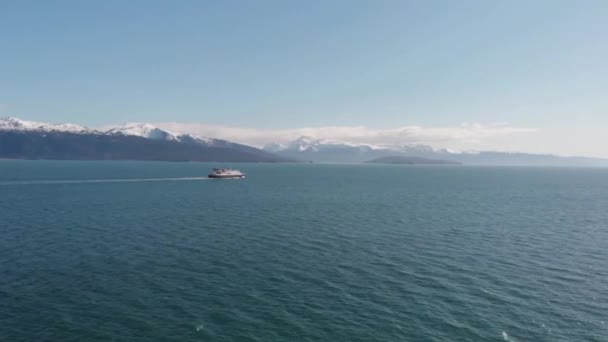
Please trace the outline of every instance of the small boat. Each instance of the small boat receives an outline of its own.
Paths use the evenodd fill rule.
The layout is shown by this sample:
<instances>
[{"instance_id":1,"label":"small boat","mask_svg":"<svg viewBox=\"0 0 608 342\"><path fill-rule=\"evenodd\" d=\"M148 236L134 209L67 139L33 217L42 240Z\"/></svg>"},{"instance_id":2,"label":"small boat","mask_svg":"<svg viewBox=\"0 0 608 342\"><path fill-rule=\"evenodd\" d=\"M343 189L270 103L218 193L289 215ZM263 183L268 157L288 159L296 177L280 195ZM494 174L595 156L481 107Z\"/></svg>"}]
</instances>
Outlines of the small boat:
<instances>
[{"instance_id":1,"label":"small boat","mask_svg":"<svg viewBox=\"0 0 608 342\"><path fill-rule=\"evenodd\" d=\"M215 168L214 168L210 174L208 176L209 178L226 179L240 179L245 178L245 174L238 170L233 169Z\"/></svg>"}]
</instances>

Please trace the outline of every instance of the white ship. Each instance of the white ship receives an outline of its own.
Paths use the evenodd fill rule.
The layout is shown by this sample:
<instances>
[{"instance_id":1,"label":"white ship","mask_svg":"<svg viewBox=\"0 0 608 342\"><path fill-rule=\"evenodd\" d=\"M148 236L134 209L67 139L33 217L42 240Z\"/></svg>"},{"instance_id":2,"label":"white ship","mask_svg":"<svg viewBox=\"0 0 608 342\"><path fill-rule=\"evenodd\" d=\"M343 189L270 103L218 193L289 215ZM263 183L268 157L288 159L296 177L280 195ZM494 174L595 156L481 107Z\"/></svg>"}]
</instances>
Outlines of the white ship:
<instances>
[{"instance_id":1,"label":"white ship","mask_svg":"<svg viewBox=\"0 0 608 342\"><path fill-rule=\"evenodd\" d=\"M217 178L222 179L235 178L239 179L241 178L245 178L245 174L238 170L232 169L214 168L210 174L207 176L210 178Z\"/></svg>"}]
</instances>

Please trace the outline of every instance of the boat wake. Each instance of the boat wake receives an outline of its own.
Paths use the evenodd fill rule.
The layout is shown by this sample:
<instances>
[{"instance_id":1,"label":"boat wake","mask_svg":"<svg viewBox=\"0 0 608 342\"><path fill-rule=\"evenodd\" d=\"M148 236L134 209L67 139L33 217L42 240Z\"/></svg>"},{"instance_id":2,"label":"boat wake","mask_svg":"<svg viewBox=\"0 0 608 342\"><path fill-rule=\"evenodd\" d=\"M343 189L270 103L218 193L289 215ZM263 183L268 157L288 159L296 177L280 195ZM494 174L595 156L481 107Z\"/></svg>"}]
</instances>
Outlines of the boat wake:
<instances>
[{"instance_id":1,"label":"boat wake","mask_svg":"<svg viewBox=\"0 0 608 342\"><path fill-rule=\"evenodd\" d=\"M153 182L176 181L187 181L210 180L206 177L180 177L178 178L134 178L112 179L84 179L76 180L78 179L70 180L27 180L5 181L0 181L0 186L21 185L32 185L55 184L76 184L99 183L111 183L134 182Z\"/></svg>"},{"instance_id":2,"label":"boat wake","mask_svg":"<svg viewBox=\"0 0 608 342\"><path fill-rule=\"evenodd\" d=\"M502 336L504 340L504 341L511 342L517 342L516 340L511 337L504 331L502 332Z\"/></svg>"}]
</instances>

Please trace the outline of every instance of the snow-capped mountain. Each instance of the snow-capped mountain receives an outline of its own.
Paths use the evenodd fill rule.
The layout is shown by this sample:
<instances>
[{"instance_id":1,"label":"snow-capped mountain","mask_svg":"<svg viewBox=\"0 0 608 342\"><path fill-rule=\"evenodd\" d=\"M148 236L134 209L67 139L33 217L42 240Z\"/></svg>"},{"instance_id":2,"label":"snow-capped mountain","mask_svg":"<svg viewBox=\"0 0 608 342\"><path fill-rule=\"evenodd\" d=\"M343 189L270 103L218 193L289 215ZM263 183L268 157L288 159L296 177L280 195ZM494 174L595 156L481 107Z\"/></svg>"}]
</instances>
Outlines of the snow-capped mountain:
<instances>
[{"instance_id":1,"label":"snow-capped mountain","mask_svg":"<svg viewBox=\"0 0 608 342\"><path fill-rule=\"evenodd\" d=\"M287 144L269 144L264 147L264 150L286 157L301 160L321 162L363 162L374 158L391 155L388 151L384 153L385 149L372 145L347 143L334 140L322 140L304 136L297 139Z\"/></svg>"},{"instance_id":2,"label":"snow-capped mountain","mask_svg":"<svg viewBox=\"0 0 608 342\"><path fill-rule=\"evenodd\" d=\"M412 145L380 146L316 139L309 137L301 137L287 144L270 144L264 147L264 150L289 158L303 161L326 162L346 162L357 163L370 161L378 158L395 157L402 157L436 159L471 165L510 165L543 166L608 166L608 160L592 158L576 157L563 157L551 155L482 151L467 151L461 152L445 149L439 149L426 145Z\"/></svg>"},{"instance_id":3,"label":"snow-capped mountain","mask_svg":"<svg viewBox=\"0 0 608 342\"><path fill-rule=\"evenodd\" d=\"M289 145L285 148L291 150L304 151L313 150L311 151L316 151L318 146L322 145L323 143L322 141L309 137L303 136L296 140L295 140L289 144Z\"/></svg>"},{"instance_id":4,"label":"snow-capped mountain","mask_svg":"<svg viewBox=\"0 0 608 342\"><path fill-rule=\"evenodd\" d=\"M273 143L269 144L264 147L265 150L272 150L276 152L287 151L312 152L317 152L331 148L335 148L339 149L343 148L352 149L356 149L362 151L384 149L383 147L366 144L354 144L335 140L323 139L316 139L311 137L303 136L293 141L286 145L284 144Z\"/></svg>"},{"instance_id":5,"label":"snow-capped mountain","mask_svg":"<svg viewBox=\"0 0 608 342\"><path fill-rule=\"evenodd\" d=\"M14 117L7 117L3 118L0 118L0 130L30 131L62 132L79 133L89 133L94 131L85 127L69 123L53 124L31 121L24 120Z\"/></svg>"},{"instance_id":6,"label":"snow-capped mountain","mask_svg":"<svg viewBox=\"0 0 608 342\"><path fill-rule=\"evenodd\" d=\"M111 134L119 134L131 136L136 136L150 139L159 140L177 140L176 135L173 134L167 131L162 130L150 124L146 123L125 123L125 124L111 128L105 131L106 133Z\"/></svg>"},{"instance_id":7,"label":"snow-capped mountain","mask_svg":"<svg viewBox=\"0 0 608 342\"><path fill-rule=\"evenodd\" d=\"M273 153L284 151L287 147L286 145L278 143L272 143L265 145L263 148L263 150Z\"/></svg>"},{"instance_id":8,"label":"snow-capped mountain","mask_svg":"<svg viewBox=\"0 0 608 342\"><path fill-rule=\"evenodd\" d=\"M395 145L382 145L360 144L330 140L316 139L304 136L297 139L287 144L269 144L264 147L264 150L271 151L281 154L290 155L310 156L316 161L341 161L358 162L380 157L388 156L405 155L413 157L440 157L451 156L455 158L461 155L477 155L483 152L475 151L458 151L446 149L440 149L427 145L417 144ZM358 159L352 160L354 154Z\"/></svg>"},{"instance_id":9,"label":"snow-capped mountain","mask_svg":"<svg viewBox=\"0 0 608 342\"><path fill-rule=\"evenodd\" d=\"M196 142L200 143L211 144L215 142L223 143L225 141L218 139L214 139L186 134L175 133L160 129L148 123L127 123L102 130L96 130L74 124L68 123L55 124L23 120L15 117L0 118L0 130L9 131L28 131L51 132L80 133L78 134L90 133L115 135L118 134L126 136L135 136L155 140L178 141Z\"/></svg>"},{"instance_id":10,"label":"snow-capped mountain","mask_svg":"<svg viewBox=\"0 0 608 342\"><path fill-rule=\"evenodd\" d=\"M595 158L573 157L562 157L550 155L480 151L457 152L445 149L438 149L425 145L380 146L319 139L303 136L287 144L269 144L262 150L252 147L220 139L201 137L167 131L146 123L129 123L100 130L96 130L68 123L56 124L28 121L13 117L0 118L0 158L55 159L113 159L158 160L228 161L271 162L293 160L323 162L366 162L377 158L394 157L424 158L451 161L469 165L515 165L538 166L608 166L608 160Z\"/></svg>"},{"instance_id":11,"label":"snow-capped mountain","mask_svg":"<svg viewBox=\"0 0 608 342\"><path fill-rule=\"evenodd\" d=\"M197 136L189 134L176 133L161 129L148 123L125 123L125 124L109 128L104 132L108 134L120 134L130 136L136 136L156 140L176 141L183 142L194 142L209 145L226 143L224 140Z\"/></svg>"},{"instance_id":12,"label":"snow-capped mountain","mask_svg":"<svg viewBox=\"0 0 608 342\"><path fill-rule=\"evenodd\" d=\"M264 150L272 150L276 152L287 151L312 152L318 152L329 149L351 149L361 151L378 151L382 152L387 151L403 153L461 153L444 149L436 149L430 146L418 144L400 145L384 145L362 144L352 143L335 140L321 139L317 139L307 136L303 136L287 144L272 143L265 146Z\"/></svg>"},{"instance_id":13,"label":"snow-capped mountain","mask_svg":"<svg viewBox=\"0 0 608 342\"><path fill-rule=\"evenodd\" d=\"M271 162L287 160L256 148L223 140L170 132L146 123L129 123L102 130L95 130L72 124L53 124L29 121L9 117L0 119L0 158L51 159L116 159L186 161Z\"/></svg>"}]
</instances>

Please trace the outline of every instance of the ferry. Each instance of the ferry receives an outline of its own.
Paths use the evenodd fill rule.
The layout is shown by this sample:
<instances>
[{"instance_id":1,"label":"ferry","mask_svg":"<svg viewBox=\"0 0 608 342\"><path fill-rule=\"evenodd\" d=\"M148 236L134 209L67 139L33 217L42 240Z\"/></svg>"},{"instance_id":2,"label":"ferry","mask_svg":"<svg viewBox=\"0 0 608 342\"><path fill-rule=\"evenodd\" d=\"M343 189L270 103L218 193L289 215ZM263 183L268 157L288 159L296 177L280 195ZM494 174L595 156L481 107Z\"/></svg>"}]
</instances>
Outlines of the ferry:
<instances>
[{"instance_id":1,"label":"ferry","mask_svg":"<svg viewBox=\"0 0 608 342\"><path fill-rule=\"evenodd\" d=\"M245 178L245 173L242 172L238 170L233 169L215 168L214 168L210 174L208 176L209 178L226 179L240 179Z\"/></svg>"}]
</instances>

